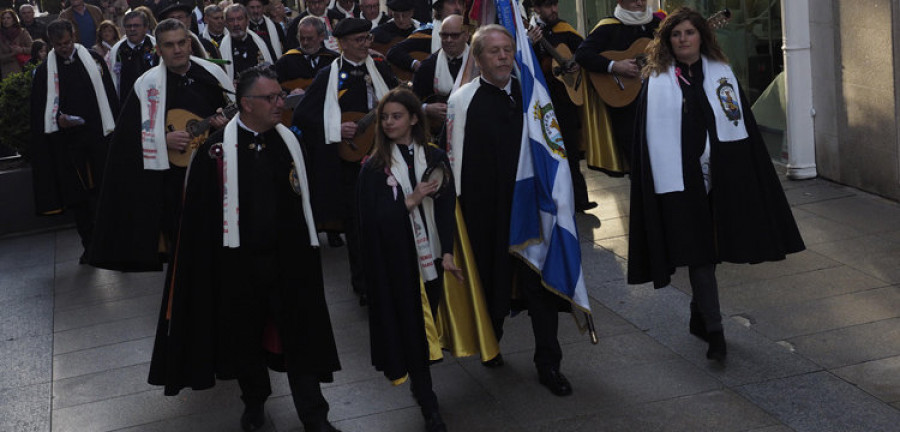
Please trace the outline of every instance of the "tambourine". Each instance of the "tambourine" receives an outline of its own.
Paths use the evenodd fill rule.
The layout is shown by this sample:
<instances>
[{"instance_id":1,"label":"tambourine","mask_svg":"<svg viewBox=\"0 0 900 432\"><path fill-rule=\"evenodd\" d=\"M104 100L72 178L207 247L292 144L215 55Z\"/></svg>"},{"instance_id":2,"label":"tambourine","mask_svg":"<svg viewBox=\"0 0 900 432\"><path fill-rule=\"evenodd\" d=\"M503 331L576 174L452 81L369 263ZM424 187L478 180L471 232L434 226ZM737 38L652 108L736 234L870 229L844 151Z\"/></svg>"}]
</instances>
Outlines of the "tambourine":
<instances>
[{"instance_id":1,"label":"tambourine","mask_svg":"<svg viewBox=\"0 0 900 432\"><path fill-rule=\"evenodd\" d=\"M452 183L452 172L449 166L443 161L437 161L427 167L422 176L421 182L425 182L438 181L439 186L434 192L429 195L436 197L446 188Z\"/></svg>"}]
</instances>

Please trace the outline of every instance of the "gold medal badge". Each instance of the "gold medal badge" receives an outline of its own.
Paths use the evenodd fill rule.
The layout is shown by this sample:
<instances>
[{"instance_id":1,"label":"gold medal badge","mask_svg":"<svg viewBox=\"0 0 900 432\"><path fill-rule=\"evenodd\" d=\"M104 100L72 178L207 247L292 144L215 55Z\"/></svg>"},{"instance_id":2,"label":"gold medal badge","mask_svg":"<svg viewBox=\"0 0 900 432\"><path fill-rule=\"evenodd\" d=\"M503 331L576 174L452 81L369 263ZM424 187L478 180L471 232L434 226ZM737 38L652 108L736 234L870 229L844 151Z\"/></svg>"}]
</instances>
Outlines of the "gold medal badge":
<instances>
[{"instance_id":1,"label":"gold medal badge","mask_svg":"<svg viewBox=\"0 0 900 432\"><path fill-rule=\"evenodd\" d=\"M289 177L289 181L292 189L297 196L302 196L302 192L300 179L295 166L292 163L292 167L290 171Z\"/></svg>"}]
</instances>

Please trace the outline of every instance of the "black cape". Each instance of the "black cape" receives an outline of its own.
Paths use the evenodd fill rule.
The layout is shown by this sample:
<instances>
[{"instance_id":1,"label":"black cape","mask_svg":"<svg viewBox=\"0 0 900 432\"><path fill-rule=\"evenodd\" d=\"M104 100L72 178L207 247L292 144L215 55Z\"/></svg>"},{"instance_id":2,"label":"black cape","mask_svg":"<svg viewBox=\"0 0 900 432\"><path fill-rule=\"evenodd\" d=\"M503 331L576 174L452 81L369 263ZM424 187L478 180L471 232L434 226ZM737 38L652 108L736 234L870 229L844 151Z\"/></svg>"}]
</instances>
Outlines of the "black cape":
<instances>
[{"instance_id":1,"label":"black cape","mask_svg":"<svg viewBox=\"0 0 900 432\"><path fill-rule=\"evenodd\" d=\"M309 157L307 163L313 206L316 222L323 227L346 218L349 207L347 201L352 201L355 188L355 175L359 170L359 164L347 162L339 159L337 145L325 143L323 116L323 110L330 71L332 67L339 67L343 63L342 70L353 66L339 60L320 70L307 90L303 99L294 110L293 124L302 130L302 144ZM367 112L366 88L362 77L354 78L349 74L343 86L339 86L339 92L345 91L339 98L341 112ZM389 89L397 86L397 81L386 62L375 59L375 65ZM345 178L350 170L354 173L352 182ZM349 196L343 193L349 186Z\"/></svg>"},{"instance_id":2,"label":"black cape","mask_svg":"<svg viewBox=\"0 0 900 432\"><path fill-rule=\"evenodd\" d=\"M247 147L253 140L252 133L239 129L238 166L241 227L239 248L223 248L223 216L219 160L210 149L222 141L223 131L219 131L200 147L192 162L186 183L185 200L171 286L164 294L149 373L150 384L165 386L166 395L175 395L185 386L197 390L213 387L216 379L232 379L247 366L266 361L271 368L316 375L321 382L328 382L340 367L325 297L319 248L311 246L300 198L290 184L291 159L286 147L275 129L263 134L266 146L261 155ZM273 349L265 332L275 328L280 349Z\"/></svg>"},{"instance_id":3,"label":"black cape","mask_svg":"<svg viewBox=\"0 0 900 432\"><path fill-rule=\"evenodd\" d=\"M300 78L305 79L313 79L319 71L340 56L339 53L320 47L318 51L311 55L317 59L316 65L314 67L304 53L296 49L292 49L285 52L275 63L275 69L280 83Z\"/></svg>"},{"instance_id":4,"label":"black cape","mask_svg":"<svg viewBox=\"0 0 900 432\"><path fill-rule=\"evenodd\" d=\"M372 364L389 379L396 380L407 374L411 362L428 362L428 345L426 339L417 255L409 215L404 200L405 196L399 185L395 196L392 187L387 184L388 177L383 166L375 168L373 162L363 164L358 181L357 196L359 207L360 244L362 249L365 279L368 292L370 337ZM452 253L456 228L455 219L455 189L452 183L435 198L435 218L441 243L442 253ZM428 145L426 152L426 161L438 160L450 166L444 151ZM439 290L426 290L430 302L436 305L440 292L442 277L435 281ZM414 175L410 177L414 189L416 182Z\"/></svg>"},{"instance_id":5,"label":"black cape","mask_svg":"<svg viewBox=\"0 0 900 432\"><path fill-rule=\"evenodd\" d=\"M65 64L61 59L57 62L59 77L59 112L85 118L85 125L60 130L50 134L44 134L44 116L47 94L47 62L42 63L35 71L33 78L30 116L32 136L30 153L32 165L36 210L38 214L51 214L60 212L69 205L88 201L92 190L102 184L103 168L105 164L109 136L103 136L101 116L91 81L77 54L71 64ZM88 50L101 69L101 78L113 116L118 112L118 100L115 88L105 62L97 53Z\"/></svg>"},{"instance_id":6,"label":"black cape","mask_svg":"<svg viewBox=\"0 0 900 432\"><path fill-rule=\"evenodd\" d=\"M699 163L692 169L685 165L685 191L659 195L655 194L646 140L647 88L646 83L637 102L638 116L634 141L630 208L628 284L639 284L652 281L657 289L668 285L676 266L722 262L749 263L783 260L786 254L802 251L805 247L776 173L747 100L741 91L742 110L749 138L740 141L723 143L718 141L713 112L700 85L695 86L696 95L685 92L685 100L695 99L696 105L686 105L690 113L683 115L682 132L683 154L693 141L701 153L706 134L701 130L706 126L710 139L710 167L712 188L708 197L699 172ZM684 164L697 162L692 158L685 158Z\"/></svg>"},{"instance_id":7,"label":"black cape","mask_svg":"<svg viewBox=\"0 0 900 432\"><path fill-rule=\"evenodd\" d=\"M89 258L92 265L103 268L122 271L160 271L165 257L159 254L160 233L164 234L170 239L174 238L186 169L172 165L165 171L147 170L143 169L143 157L141 141L141 106L134 89L130 89L124 106L117 120L110 148L105 174L110 180L104 184L100 194L92 247ZM194 64L184 78L167 71L166 110L183 109L203 118L213 115L217 109L225 106L227 101L216 79L203 68Z\"/></svg>"}]
</instances>

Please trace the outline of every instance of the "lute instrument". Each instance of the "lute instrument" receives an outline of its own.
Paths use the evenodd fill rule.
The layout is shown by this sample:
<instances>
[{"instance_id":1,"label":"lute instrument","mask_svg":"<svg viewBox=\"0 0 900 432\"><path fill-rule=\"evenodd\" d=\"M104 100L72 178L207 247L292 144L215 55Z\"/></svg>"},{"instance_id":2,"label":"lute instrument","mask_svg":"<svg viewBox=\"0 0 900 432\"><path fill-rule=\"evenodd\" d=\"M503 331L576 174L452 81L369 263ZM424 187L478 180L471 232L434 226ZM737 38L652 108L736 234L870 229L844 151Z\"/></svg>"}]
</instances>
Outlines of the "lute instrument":
<instances>
[{"instance_id":1,"label":"lute instrument","mask_svg":"<svg viewBox=\"0 0 900 432\"><path fill-rule=\"evenodd\" d=\"M191 112L183 109L172 109L167 111L166 118L166 132L185 131L192 137L189 143L182 151L167 148L168 159L171 164L180 167L187 167L195 150L205 141L209 134L210 122L213 118L221 114L230 120L238 111L238 106L233 104L224 108L222 112L218 113L206 118L202 118Z\"/></svg>"},{"instance_id":2,"label":"lute instrument","mask_svg":"<svg viewBox=\"0 0 900 432\"><path fill-rule=\"evenodd\" d=\"M355 135L352 139L343 139L338 145L338 154L341 159L351 162L358 162L368 155L374 144L375 132L374 123L376 112L375 108L367 113L345 111L341 116L341 123L350 122L354 122L357 127Z\"/></svg>"}]
</instances>

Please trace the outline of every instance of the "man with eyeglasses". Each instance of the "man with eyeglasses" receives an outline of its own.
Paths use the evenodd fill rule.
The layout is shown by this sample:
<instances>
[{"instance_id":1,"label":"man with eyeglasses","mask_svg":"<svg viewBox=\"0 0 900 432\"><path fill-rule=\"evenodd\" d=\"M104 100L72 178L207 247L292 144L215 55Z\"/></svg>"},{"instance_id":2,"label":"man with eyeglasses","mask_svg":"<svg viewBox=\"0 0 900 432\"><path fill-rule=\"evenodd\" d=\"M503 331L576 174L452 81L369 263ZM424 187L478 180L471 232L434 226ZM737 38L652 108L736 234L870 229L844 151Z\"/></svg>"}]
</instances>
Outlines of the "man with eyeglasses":
<instances>
[{"instance_id":1,"label":"man with eyeglasses","mask_svg":"<svg viewBox=\"0 0 900 432\"><path fill-rule=\"evenodd\" d=\"M147 34L149 26L149 20L145 13L138 11L130 11L123 17L123 26L125 30L125 37L114 45L110 50L109 57L111 65L111 73L121 105L123 104L137 78L155 65L155 38Z\"/></svg>"},{"instance_id":2,"label":"man with eyeglasses","mask_svg":"<svg viewBox=\"0 0 900 432\"><path fill-rule=\"evenodd\" d=\"M347 118L352 112L359 116L371 112L387 91L399 84L385 61L373 59L369 54L371 21L357 18L345 18L336 26L334 35L339 39L342 50L341 57L319 72L294 112L294 124L303 131L303 140L310 159L313 207L320 230L343 230L346 235L353 291L360 297L361 306L366 304L366 292L363 280L356 214L356 183L364 151L371 147L374 138L364 142L353 139L358 135L364 135L365 129ZM356 160L346 157L348 149L358 154Z\"/></svg>"},{"instance_id":3,"label":"man with eyeglasses","mask_svg":"<svg viewBox=\"0 0 900 432\"><path fill-rule=\"evenodd\" d=\"M332 34L335 26L344 16L338 12L328 8L328 0L308 0L305 2L306 10L290 21L285 31L286 35L292 35L297 34L297 27L300 21L307 16L313 16L322 21L326 28L327 36L324 42L326 48L333 51L339 51L338 41ZM285 50L296 48L299 42L292 38L286 38L284 46Z\"/></svg>"},{"instance_id":4,"label":"man with eyeglasses","mask_svg":"<svg viewBox=\"0 0 900 432\"><path fill-rule=\"evenodd\" d=\"M239 422L243 431L255 431L265 428L268 421L264 406L272 391L268 369L286 373L294 406L305 432L338 432L328 419L329 405L321 391L321 382L333 382L333 373L341 369L325 298L321 258L312 210L304 156L295 134L280 124L285 97L272 68L262 65L247 69L238 77L236 95L240 113L223 128L210 136L193 157L184 190L185 203L179 231L178 250L173 267L171 289L166 291L151 366L151 384L166 384L166 393L172 395L185 386L197 390L213 387L218 379L237 379L244 408Z\"/></svg>"},{"instance_id":5,"label":"man with eyeglasses","mask_svg":"<svg viewBox=\"0 0 900 432\"><path fill-rule=\"evenodd\" d=\"M360 0L359 5L360 12L358 16L360 18L369 20L374 28L389 21L391 19L387 15L380 10L380 0Z\"/></svg>"},{"instance_id":6,"label":"man with eyeglasses","mask_svg":"<svg viewBox=\"0 0 900 432\"><path fill-rule=\"evenodd\" d=\"M288 51L276 62L275 69L283 86L290 81L291 85L285 86L290 90L305 89L320 70L327 66L335 59L341 55L324 47L323 42L326 36L326 30L324 25L317 17L306 16L298 24L296 37L299 43L299 47Z\"/></svg>"},{"instance_id":7,"label":"man with eyeglasses","mask_svg":"<svg viewBox=\"0 0 900 432\"><path fill-rule=\"evenodd\" d=\"M446 120L446 101L452 90L465 83L461 81L460 72L469 52L468 35L465 31L462 15L452 15L444 19L439 35L441 39L441 49L421 62L421 66L415 73L413 79L413 91L423 100L426 113L433 131L440 131Z\"/></svg>"},{"instance_id":8,"label":"man with eyeglasses","mask_svg":"<svg viewBox=\"0 0 900 432\"><path fill-rule=\"evenodd\" d=\"M552 54L539 40L545 39L553 48L563 46L571 53L575 52L583 41L582 36L567 22L559 18L558 9L558 0L532 0L533 15L528 33L533 45L535 53L541 65L563 138L572 179L576 211L583 212L597 207L597 203L589 200L585 178L581 172L579 161L583 159L583 152L581 148L581 110L568 95L566 85L554 77L558 73L566 73L581 76L580 67L570 56L568 65L559 65L566 70L554 71L552 67ZM581 86L586 85L582 77ZM580 87L577 91L583 91Z\"/></svg>"},{"instance_id":9,"label":"man with eyeglasses","mask_svg":"<svg viewBox=\"0 0 900 432\"><path fill-rule=\"evenodd\" d=\"M226 74L233 79L243 71L262 63L274 64L275 60L263 39L255 33L248 30L249 21L247 8L239 3L228 6L225 10L225 21L228 32L222 40L220 47L223 59L229 62L225 66Z\"/></svg>"},{"instance_id":10,"label":"man with eyeglasses","mask_svg":"<svg viewBox=\"0 0 900 432\"><path fill-rule=\"evenodd\" d=\"M282 47L285 39L285 35L283 29L264 14L264 8L269 4L268 0L242 0L241 2L246 7L248 14L248 29L258 35L265 42L266 46L269 51L272 58L276 60L282 55L283 51Z\"/></svg>"},{"instance_id":11,"label":"man with eyeglasses","mask_svg":"<svg viewBox=\"0 0 900 432\"><path fill-rule=\"evenodd\" d=\"M415 31L406 39L394 45L387 53L387 58L393 65L410 72L415 72L421 65L421 60L440 49L440 41L439 37L440 25L443 19L453 14L462 15L465 4L463 0L437 0L432 4L433 14L433 21Z\"/></svg>"},{"instance_id":12,"label":"man with eyeglasses","mask_svg":"<svg viewBox=\"0 0 900 432\"><path fill-rule=\"evenodd\" d=\"M167 19L159 23L155 29L159 64L146 72L135 81L133 87L124 88L125 102L117 120L105 173L111 180L102 188L98 207L96 236L91 255L91 264L103 268L126 271L161 270L163 262L170 262L175 246L175 237L181 206L181 193L187 165L178 166L170 160L169 154L180 156L203 142L175 122L177 113L186 112L198 119L208 119L213 129L224 127L227 119L216 113L232 101L226 93L233 91L233 85L221 68L204 60L191 59L191 39L189 30L179 20Z\"/></svg>"}]
</instances>

